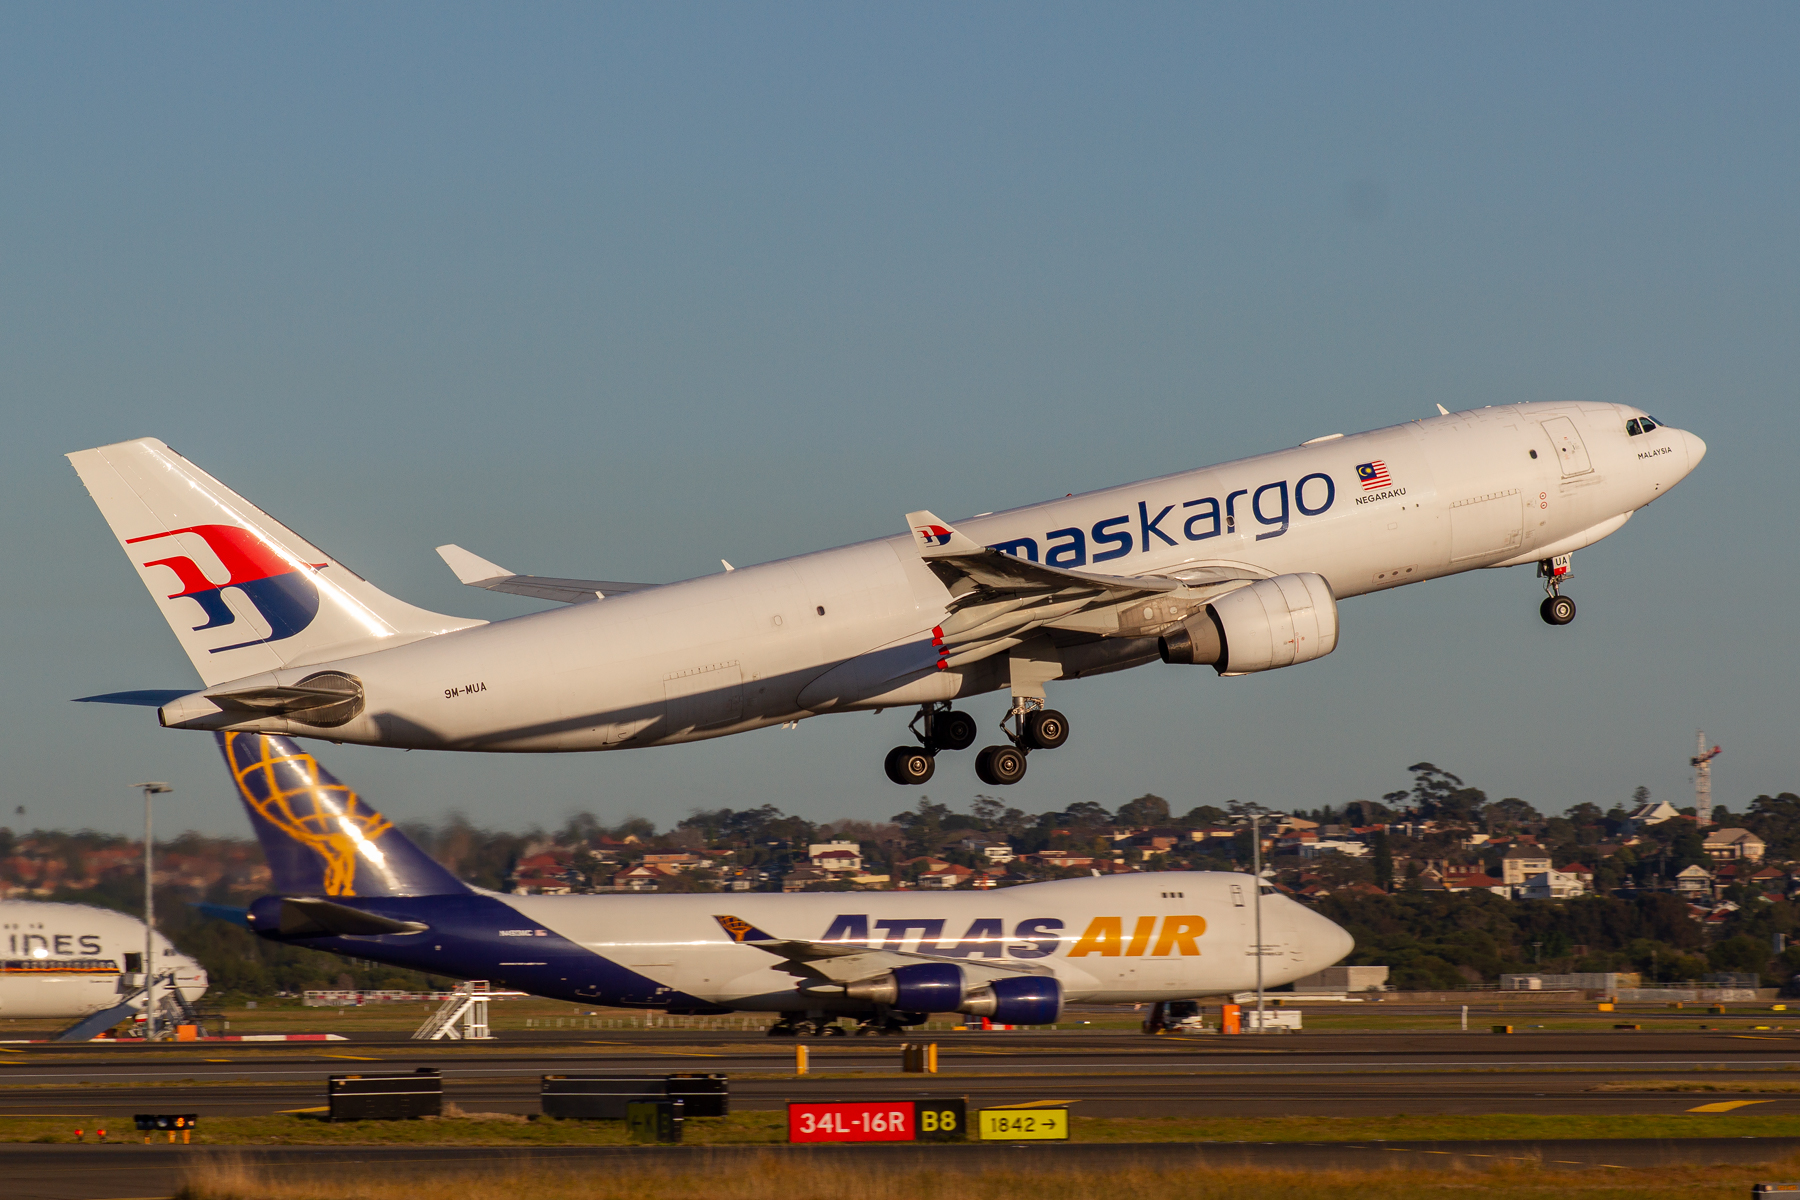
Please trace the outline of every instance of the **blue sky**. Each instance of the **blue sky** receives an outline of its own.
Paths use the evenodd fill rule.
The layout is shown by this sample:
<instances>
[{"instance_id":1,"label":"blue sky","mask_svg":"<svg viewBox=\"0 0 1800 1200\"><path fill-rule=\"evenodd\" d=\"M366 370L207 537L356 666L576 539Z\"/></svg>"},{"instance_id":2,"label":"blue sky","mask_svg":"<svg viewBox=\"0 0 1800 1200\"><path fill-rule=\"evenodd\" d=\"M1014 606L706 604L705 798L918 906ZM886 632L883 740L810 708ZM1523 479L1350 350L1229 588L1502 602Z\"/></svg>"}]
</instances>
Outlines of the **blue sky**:
<instances>
[{"instance_id":1,"label":"blue sky","mask_svg":"<svg viewBox=\"0 0 1800 1200\"><path fill-rule=\"evenodd\" d=\"M1575 564L1579 620L1563 631L1541 625L1530 569L1472 574L1345 604L1341 648L1323 662L1245 680L1159 666L1065 686L1053 695L1076 733L1007 797L1030 809L1158 792L1180 807L1237 798L1288 808L1379 797L1422 758L1546 809L1623 800L1638 783L1680 802L1696 728L1726 746L1714 778L1721 803L1800 786L1793 689L1795 383L1800 377L1800 11L1789 5L669 5L5 5L0 16L0 350L8 435L0 441L2 823L130 829L138 778L170 779L169 827L242 831L208 737L158 729L148 711L70 705L67 697L195 679L61 455L146 433L161 437L399 597L443 611L497 619L533 605L460 587L431 550L453 540L522 572L668 580L898 531L905 511L982 512L1464 407L1523 400L1630 400L1707 439L1702 470ZM325 747L325 761L394 816L553 824L577 809L671 823L694 807L776 805L811 816L884 817L916 800L879 773L905 715L835 717L690 747L587 756L482 757ZM959 806L982 788L960 754L924 790ZM969 705L985 727L1002 714L995 696Z\"/></svg>"}]
</instances>

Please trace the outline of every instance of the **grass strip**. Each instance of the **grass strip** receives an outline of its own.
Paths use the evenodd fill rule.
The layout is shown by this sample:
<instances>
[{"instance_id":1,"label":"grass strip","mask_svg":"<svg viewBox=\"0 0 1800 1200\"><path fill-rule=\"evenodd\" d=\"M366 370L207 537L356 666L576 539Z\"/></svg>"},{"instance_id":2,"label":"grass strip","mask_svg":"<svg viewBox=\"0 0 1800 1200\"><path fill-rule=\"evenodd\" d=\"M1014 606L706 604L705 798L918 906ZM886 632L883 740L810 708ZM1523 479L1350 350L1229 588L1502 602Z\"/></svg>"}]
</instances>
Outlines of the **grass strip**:
<instances>
[{"instance_id":1,"label":"grass strip","mask_svg":"<svg viewBox=\"0 0 1800 1200\"><path fill-rule=\"evenodd\" d=\"M1516 1163L1485 1169L1437 1170L1382 1169L1315 1171L1227 1168L1202 1171L1129 1167L1104 1170L1060 1169L1051 1177L1027 1163L1008 1171L955 1172L763 1161L726 1171L670 1172L624 1166L602 1173L508 1167L471 1171L465 1163L448 1168L411 1167L377 1173L262 1171L231 1162L198 1167L178 1194L179 1200L518 1200L687 1200L704 1195L710 1200L954 1200L974 1195L986 1200L1040 1200L1048 1183L1061 1194L1092 1200L1239 1200L1246 1197L1280 1197L1284 1200L1706 1200L1745 1197L1754 1182L1793 1176L1800 1166L1793 1162L1754 1167L1705 1166L1628 1169L1559 1170L1548 1164Z\"/></svg>"},{"instance_id":2,"label":"grass strip","mask_svg":"<svg viewBox=\"0 0 1800 1200\"><path fill-rule=\"evenodd\" d=\"M1614 1138L1777 1137L1800 1136L1800 1117L1738 1110L1730 1113L1686 1113L1623 1115L1456 1114L1373 1117L1159 1118L1071 1117L1071 1140L1090 1143L1255 1142L1297 1143ZM466 1114L411 1121L327 1122L319 1112L296 1112L264 1116L201 1118L196 1140L203 1144L258 1146L309 1145L452 1145L485 1146L618 1145L628 1142L622 1122L553 1120L512 1114ZM141 1141L127 1118L23 1116L0 1118L0 1142L71 1143L78 1127L93 1141L95 1128L107 1127L110 1141ZM746 1112L719 1119L694 1118L685 1123L684 1140L690 1144L777 1145L786 1141L784 1112Z\"/></svg>"}]
</instances>

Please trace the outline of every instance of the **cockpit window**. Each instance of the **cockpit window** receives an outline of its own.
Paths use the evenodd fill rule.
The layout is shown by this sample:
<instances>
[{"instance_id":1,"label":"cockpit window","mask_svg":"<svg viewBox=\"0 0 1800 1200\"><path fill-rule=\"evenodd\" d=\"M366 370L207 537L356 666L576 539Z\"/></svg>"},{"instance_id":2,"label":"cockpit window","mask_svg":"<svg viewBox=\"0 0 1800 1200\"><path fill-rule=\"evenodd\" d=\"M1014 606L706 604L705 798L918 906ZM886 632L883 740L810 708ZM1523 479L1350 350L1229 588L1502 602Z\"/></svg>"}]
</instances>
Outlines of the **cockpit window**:
<instances>
[{"instance_id":1,"label":"cockpit window","mask_svg":"<svg viewBox=\"0 0 1800 1200\"><path fill-rule=\"evenodd\" d=\"M1642 425L1639 419L1633 419L1628 421L1626 427L1629 436L1637 436L1643 432Z\"/></svg>"},{"instance_id":2,"label":"cockpit window","mask_svg":"<svg viewBox=\"0 0 1800 1200\"><path fill-rule=\"evenodd\" d=\"M1650 417L1646 417L1641 420L1641 427L1643 432L1648 433L1659 427L1660 422Z\"/></svg>"}]
</instances>

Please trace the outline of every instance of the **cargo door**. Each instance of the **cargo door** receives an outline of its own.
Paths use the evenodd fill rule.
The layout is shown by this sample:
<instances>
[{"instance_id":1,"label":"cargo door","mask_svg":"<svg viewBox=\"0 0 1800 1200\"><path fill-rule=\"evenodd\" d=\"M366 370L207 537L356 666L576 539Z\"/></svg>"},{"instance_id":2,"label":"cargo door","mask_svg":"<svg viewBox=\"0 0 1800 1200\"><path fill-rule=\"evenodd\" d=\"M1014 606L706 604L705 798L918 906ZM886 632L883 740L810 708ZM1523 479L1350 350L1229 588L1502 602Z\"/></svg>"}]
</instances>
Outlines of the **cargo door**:
<instances>
[{"instance_id":1,"label":"cargo door","mask_svg":"<svg viewBox=\"0 0 1800 1200\"><path fill-rule=\"evenodd\" d=\"M1590 473L1593 469L1589 456L1572 420L1566 417L1558 417L1547 420L1542 423L1553 444L1563 477L1567 478Z\"/></svg>"},{"instance_id":2,"label":"cargo door","mask_svg":"<svg viewBox=\"0 0 1800 1200\"><path fill-rule=\"evenodd\" d=\"M742 670L738 660L709 664L665 676L665 695L669 731L706 729L736 723L742 719L743 709Z\"/></svg>"},{"instance_id":3,"label":"cargo door","mask_svg":"<svg viewBox=\"0 0 1800 1200\"><path fill-rule=\"evenodd\" d=\"M1453 501L1450 509L1451 529L1451 563L1490 556L1501 551L1517 551L1522 541L1523 500L1519 489L1512 488Z\"/></svg>"}]
</instances>

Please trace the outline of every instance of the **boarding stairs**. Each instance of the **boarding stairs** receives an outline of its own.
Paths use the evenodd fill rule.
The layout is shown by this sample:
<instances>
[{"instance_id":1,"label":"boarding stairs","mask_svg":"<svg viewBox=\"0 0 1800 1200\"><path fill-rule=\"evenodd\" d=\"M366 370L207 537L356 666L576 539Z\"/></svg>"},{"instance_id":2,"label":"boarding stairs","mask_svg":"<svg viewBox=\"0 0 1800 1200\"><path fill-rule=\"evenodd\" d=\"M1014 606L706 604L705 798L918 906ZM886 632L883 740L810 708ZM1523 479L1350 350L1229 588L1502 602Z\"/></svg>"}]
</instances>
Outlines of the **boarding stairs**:
<instances>
[{"instance_id":1,"label":"boarding stairs","mask_svg":"<svg viewBox=\"0 0 1800 1200\"><path fill-rule=\"evenodd\" d=\"M488 1023L488 1003L495 996L524 995L517 992L494 992L486 979L464 982L450 993L440 1007L413 1035L414 1040L493 1040Z\"/></svg>"},{"instance_id":2,"label":"boarding stairs","mask_svg":"<svg viewBox=\"0 0 1800 1200\"><path fill-rule=\"evenodd\" d=\"M53 1035L51 1041L66 1042L91 1040L122 1022L142 1016L146 1001L146 990L141 975L124 975L119 978L121 998L117 1004L86 1016ZM200 1007L189 1001L176 985L174 971L157 976L157 1023L163 1037L173 1036L179 1026L190 1025L202 1030L209 1024L216 1024L221 1016L217 1009Z\"/></svg>"}]
</instances>

